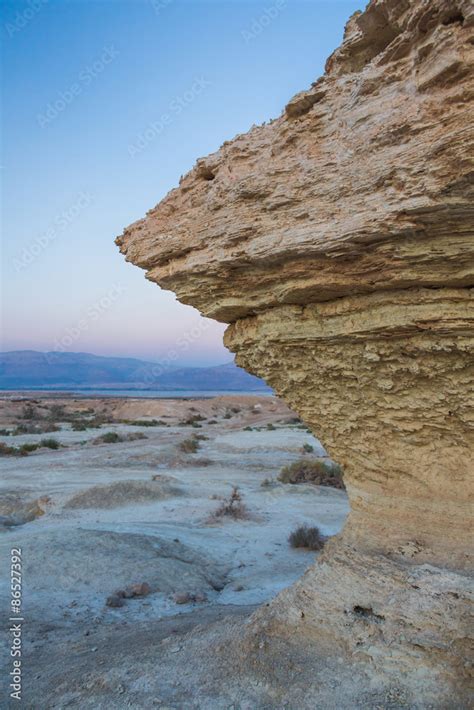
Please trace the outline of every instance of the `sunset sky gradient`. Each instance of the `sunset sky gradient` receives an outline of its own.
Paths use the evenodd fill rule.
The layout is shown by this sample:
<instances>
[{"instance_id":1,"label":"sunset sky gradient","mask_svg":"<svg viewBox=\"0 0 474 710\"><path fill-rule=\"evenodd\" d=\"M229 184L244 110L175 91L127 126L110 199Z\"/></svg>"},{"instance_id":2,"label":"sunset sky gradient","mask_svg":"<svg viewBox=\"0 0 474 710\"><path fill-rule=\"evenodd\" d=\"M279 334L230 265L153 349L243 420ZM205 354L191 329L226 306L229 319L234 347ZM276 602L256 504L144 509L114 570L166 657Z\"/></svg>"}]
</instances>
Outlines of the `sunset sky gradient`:
<instances>
[{"instance_id":1,"label":"sunset sky gradient","mask_svg":"<svg viewBox=\"0 0 474 710\"><path fill-rule=\"evenodd\" d=\"M198 158L219 148L222 142L258 123L278 116L291 95L309 86L323 71L325 59L341 41L345 21L365 3L352 0L269 0L265 2L238 0L114 0L32 0L2 3L3 149L2 350L22 349L79 351L159 360L176 348L178 365L211 365L230 361L232 356L222 345L223 324L204 322L197 310L179 304L171 294L146 281L143 272L124 261L113 241L125 226L145 215L179 180Z\"/></svg>"}]
</instances>

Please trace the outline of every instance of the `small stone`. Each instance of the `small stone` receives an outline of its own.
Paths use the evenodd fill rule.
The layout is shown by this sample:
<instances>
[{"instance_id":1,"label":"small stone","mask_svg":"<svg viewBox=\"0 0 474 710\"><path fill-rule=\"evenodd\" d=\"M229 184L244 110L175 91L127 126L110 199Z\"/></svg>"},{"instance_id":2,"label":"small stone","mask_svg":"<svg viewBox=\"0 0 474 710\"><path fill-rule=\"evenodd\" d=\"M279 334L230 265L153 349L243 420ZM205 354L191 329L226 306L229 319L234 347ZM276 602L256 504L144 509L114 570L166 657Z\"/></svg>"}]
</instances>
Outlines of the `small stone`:
<instances>
[{"instance_id":1,"label":"small stone","mask_svg":"<svg viewBox=\"0 0 474 710\"><path fill-rule=\"evenodd\" d=\"M113 594L108 597L107 596L106 605L107 606L114 608L123 607L125 604L123 597L118 595L119 594Z\"/></svg>"},{"instance_id":2,"label":"small stone","mask_svg":"<svg viewBox=\"0 0 474 710\"><path fill-rule=\"evenodd\" d=\"M173 594L173 601L177 604L186 604L190 603L194 601L194 597L188 592L177 593Z\"/></svg>"}]
</instances>

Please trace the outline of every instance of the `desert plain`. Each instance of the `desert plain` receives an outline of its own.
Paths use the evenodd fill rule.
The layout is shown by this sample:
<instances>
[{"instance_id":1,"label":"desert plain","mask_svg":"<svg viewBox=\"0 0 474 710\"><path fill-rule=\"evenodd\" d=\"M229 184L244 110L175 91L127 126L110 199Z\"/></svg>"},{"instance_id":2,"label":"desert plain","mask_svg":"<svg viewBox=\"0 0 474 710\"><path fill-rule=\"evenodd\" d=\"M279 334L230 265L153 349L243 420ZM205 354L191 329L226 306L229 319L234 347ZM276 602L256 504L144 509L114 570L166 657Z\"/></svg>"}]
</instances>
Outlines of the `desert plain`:
<instances>
[{"instance_id":1,"label":"desert plain","mask_svg":"<svg viewBox=\"0 0 474 710\"><path fill-rule=\"evenodd\" d=\"M301 576L319 552L291 547L287 537L300 525L317 526L325 539L337 534L349 510L345 490L308 483L289 484L277 481L282 468L300 460L330 463L323 448L294 413L276 397L240 395L200 399L96 398L38 394L7 397L0 402L0 425L2 446L0 496L0 552L4 573L0 582L3 609L8 609L10 594L10 550L22 549L22 643L23 665L22 702L26 708L43 708L232 707L233 690L207 670L197 678L178 653L193 646L192 634L210 634L228 624L244 625L254 611ZM4 634L2 657L8 661L2 679L9 678L11 637ZM238 514L221 514L237 487ZM266 706L259 689L259 707Z\"/></svg>"}]
</instances>

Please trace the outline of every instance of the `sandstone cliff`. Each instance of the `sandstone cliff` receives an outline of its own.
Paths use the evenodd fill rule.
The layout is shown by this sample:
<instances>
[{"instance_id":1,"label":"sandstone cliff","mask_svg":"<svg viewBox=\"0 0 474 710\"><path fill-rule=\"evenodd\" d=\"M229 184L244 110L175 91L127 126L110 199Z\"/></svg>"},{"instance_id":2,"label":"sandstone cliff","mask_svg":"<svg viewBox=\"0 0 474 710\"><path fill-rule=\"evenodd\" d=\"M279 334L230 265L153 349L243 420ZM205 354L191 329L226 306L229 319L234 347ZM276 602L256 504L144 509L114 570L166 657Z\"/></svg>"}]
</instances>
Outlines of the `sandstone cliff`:
<instances>
[{"instance_id":1,"label":"sandstone cliff","mask_svg":"<svg viewBox=\"0 0 474 710\"><path fill-rule=\"evenodd\" d=\"M473 300L471 288L474 282L472 129L474 9L470 0L372 0L364 13L356 13L347 24L343 45L328 59L324 76L289 102L280 118L225 143L218 152L200 161L147 217L128 227L116 241L128 260L147 270L147 276L208 316L227 322L226 344L237 354L237 363L263 378L301 415L343 468L352 510L345 529L304 578L257 615L244 643L264 638L313 638L320 648L341 649L419 694L436 707L463 707L467 672L470 514L474 417Z\"/></svg>"}]
</instances>

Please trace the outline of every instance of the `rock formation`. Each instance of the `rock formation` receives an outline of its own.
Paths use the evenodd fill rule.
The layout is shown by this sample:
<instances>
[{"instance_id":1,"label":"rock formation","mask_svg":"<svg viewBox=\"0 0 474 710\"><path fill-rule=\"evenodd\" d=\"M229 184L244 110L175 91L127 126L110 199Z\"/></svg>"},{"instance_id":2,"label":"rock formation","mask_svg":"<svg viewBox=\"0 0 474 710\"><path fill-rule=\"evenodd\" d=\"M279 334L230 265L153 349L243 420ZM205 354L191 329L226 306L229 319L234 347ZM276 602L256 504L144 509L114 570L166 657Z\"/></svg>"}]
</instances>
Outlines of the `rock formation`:
<instances>
[{"instance_id":1,"label":"rock formation","mask_svg":"<svg viewBox=\"0 0 474 710\"><path fill-rule=\"evenodd\" d=\"M474 8L470 0L371 0L366 10L349 19L342 44L327 61L325 75L290 101L281 117L223 144L219 151L200 161L147 217L128 227L116 241L128 260L147 270L147 277L210 317L229 323L225 341L241 366L262 377L297 411L343 468L352 510L346 525L305 577L256 614L246 640L295 638L295 634L332 653L336 648L419 694L436 707L464 707L467 671L470 510L469 487L472 465L474 414L473 309L472 286L474 281L472 128Z\"/></svg>"}]
</instances>

